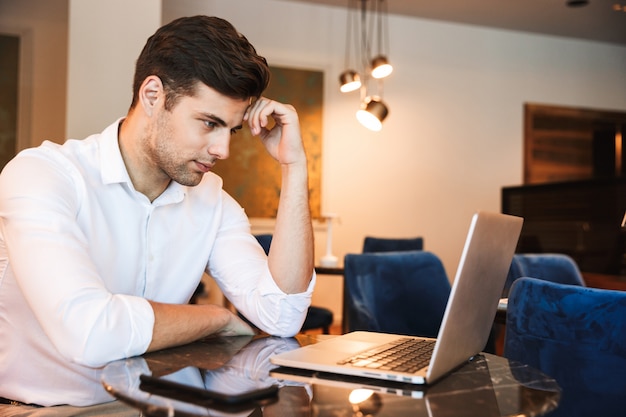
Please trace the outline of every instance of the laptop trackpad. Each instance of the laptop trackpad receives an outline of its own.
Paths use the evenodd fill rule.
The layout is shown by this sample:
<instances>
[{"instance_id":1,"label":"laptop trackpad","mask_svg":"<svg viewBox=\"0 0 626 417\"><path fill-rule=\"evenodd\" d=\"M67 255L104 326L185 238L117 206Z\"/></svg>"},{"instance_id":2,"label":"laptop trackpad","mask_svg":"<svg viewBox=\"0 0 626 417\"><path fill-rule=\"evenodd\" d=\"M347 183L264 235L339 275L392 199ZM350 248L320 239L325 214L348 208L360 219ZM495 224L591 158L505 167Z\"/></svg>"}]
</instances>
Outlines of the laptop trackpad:
<instances>
[{"instance_id":1,"label":"laptop trackpad","mask_svg":"<svg viewBox=\"0 0 626 417\"><path fill-rule=\"evenodd\" d=\"M358 341L348 340L343 339L341 340L329 340L322 343L315 344L311 345L311 348L319 348L327 351L329 350L337 352L352 353L356 353L373 347L377 345L376 343L362 341Z\"/></svg>"}]
</instances>

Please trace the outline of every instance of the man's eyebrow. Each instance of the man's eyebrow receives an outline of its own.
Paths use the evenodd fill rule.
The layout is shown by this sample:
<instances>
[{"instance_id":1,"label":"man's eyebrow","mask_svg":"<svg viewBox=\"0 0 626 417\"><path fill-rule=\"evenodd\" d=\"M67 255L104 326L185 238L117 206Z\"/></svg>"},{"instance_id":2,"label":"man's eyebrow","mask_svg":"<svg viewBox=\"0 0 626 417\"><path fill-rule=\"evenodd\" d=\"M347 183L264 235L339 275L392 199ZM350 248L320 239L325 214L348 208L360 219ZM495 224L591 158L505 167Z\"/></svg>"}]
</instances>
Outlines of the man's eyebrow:
<instances>
[{"instance_id":1,"label":"man's eyebrow","mask_svg":"<svg viewBox=\"0 0 626 417\"><path fill-rule=\"evenodd\" d=\"M214 114L208 113L201 113L202 117L213 120L214 122L223 127L226 127L227 125L225 121L219 117Z\"/></svg>"},{"instance_id":2,"label":"man's eyebrow","mask_svg":"<svg viewBox=\"0 0 626 417\"><path fill-rule=\"evenodd\" d=\"M208 118L206 119L211 119L216 123L222 127L227 127L227 123L224 120L217 116L213 114L209 113L201 113L203 117ZM243 124L240 124L232 128L234 130L239 130L243 128Z\"/></svg>"}]
</instances>

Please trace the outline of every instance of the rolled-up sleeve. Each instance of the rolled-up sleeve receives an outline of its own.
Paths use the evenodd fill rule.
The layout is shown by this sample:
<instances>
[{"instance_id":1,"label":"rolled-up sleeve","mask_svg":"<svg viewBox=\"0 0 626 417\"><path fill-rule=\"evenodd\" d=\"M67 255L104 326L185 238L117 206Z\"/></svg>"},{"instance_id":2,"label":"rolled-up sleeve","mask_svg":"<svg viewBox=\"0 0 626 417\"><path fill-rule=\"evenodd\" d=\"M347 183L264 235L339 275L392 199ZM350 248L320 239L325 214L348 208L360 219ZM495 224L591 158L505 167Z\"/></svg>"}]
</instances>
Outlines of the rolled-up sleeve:
<instances>
[{"instance_id":1,"label":"rolled-up sleeve","mask_svg":"<svg viewBox=\"0 0 626 417\"><path fill-rule=\"evenodd\" d=\"M260 329L273 336L290 337L299 332L306 316L315 284L316 277L313 271L307 290L301 293L287 294L276 285L268 266L267 256L250 231L250 224L242 209L231 197L224 193L223 200L222 226L216 240L209 262L209 273L217 282L225 296L243 315Z\"/></svg>"}]
</instances>

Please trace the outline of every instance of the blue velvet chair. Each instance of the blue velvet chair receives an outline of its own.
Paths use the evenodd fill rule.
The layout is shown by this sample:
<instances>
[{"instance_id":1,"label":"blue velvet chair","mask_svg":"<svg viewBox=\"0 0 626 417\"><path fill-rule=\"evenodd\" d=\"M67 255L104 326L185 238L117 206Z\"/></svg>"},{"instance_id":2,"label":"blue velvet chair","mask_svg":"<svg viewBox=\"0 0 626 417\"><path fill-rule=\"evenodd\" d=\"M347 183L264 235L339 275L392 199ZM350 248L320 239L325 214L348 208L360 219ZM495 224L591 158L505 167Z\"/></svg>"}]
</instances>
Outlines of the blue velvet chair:
<instances>
[{"instance_id":1,"label":"blue velvet chair","mask_svg":"<svg viewBox=\"0 0 626 417\"><path fill-rule=\"evenodd\" d=\"M444 314L451 287L442 263L435 254L425 251L404 251L400 252L349 254L344 256L345 288L346 293L344 309L345 331L364 330L432 337L436 337Z\"/></svg>"},{"instance_id":2,"label":"blue velvet chair","mask_svg":"<svg viewBox=\"0 0 626 417\"><path fill-rule=\"evenodd\" d=\"M559 407L549 415L554 417L591 416L609 417L626 415L626 292L591 288L551 282L541 279L522 277L513 282L509 296L504 349L505 357L531 366L556 379L562 389L562 395Z\"/></svg>"},{"instance_id":3,"label":"blue velvet chair","mask_svg":"<svg viewBox=\"0 0 626 417\"><path fill-rule=\"evenodd\" d=\"M271 234L258 234L254 236L262 247L266 254L269 254L269 250L271 245L273 235Z\"/></svg>"},{"instance_id":4,"label":"blue velvet chair","mask_svg":"<svg viewBox=\"0 0 626 417\"><path fill-rule=\"evenodd\" d=\"M565 254L551 253L540 254L515 254L511 264L502 294L503 298L507 297L512 284L518 277L531 277L559 283L582 286L586 285L581 273L575 261L569 256Z\"/></svg>"},{"instance_id":5,"label":"blue velvet chair","mask_svg":"<svg viewBox=\"0 0 626 417\"><path fill-rule=\"evenodd\" d=\"M307 312L306 318L300 331L304 331L321 328L323 334L330 334L330 327L332 324L334 319L333 312L330 310L322 307L310 306ZM268 255L272 239L272 234L257 234L258 235L254 235Z\"/></svg>"},{"instance_id":6,"label":"blue velvet chair","mask_svg":"<svg viewBox=\"0 0 626 417\"><path fill-rule=\"evenodd\" d=\"M502 293L502 298L507 298L512 284L517 279L521 277L531 277L548 281L573 285L586 286L581 273L575 261L569 256L565 254L553 253L527 254L515 254L512 261L505 283ZM496 340L502 340L502 335L504 331L501 316L497 316L496 323L492 331L493 349L494 353L498 353L496 347L497 343Z\"/></svg>"},{"instance_id":7,"label":"blue velvet chair","mask_svg":"<svg viewBox=\"0 0 626 417\"><path fill-rule=\"evenodd\" d=\"M368 236L364 238L362 253L381 252L400 251L417 250L423 250L424 246L424 241L422 237L408 238L383 238Z\"/></svg>"}]
</instances>

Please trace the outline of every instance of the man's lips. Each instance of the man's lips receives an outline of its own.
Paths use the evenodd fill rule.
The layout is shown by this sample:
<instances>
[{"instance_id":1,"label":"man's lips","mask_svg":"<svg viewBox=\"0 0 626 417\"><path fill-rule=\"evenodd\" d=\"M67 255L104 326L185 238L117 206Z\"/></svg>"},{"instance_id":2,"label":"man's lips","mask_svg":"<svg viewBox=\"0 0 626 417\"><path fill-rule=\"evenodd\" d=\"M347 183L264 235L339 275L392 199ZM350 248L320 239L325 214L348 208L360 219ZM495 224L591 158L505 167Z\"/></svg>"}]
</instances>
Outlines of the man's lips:
<instances>
[{"instance_id":1,"label":"man's lips","mask_svg":"<svg viewBox=\"0 0 626 417\"><path fill-rule=\"evenodd\" d=\"M198 161L194 161L199 170L203 172L204 173L208 172L212 169L213 165L213 163L203 163Z\"/></svg>"}]
</instances>

